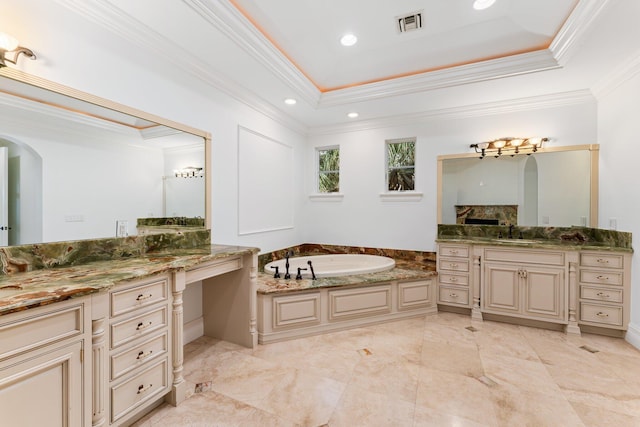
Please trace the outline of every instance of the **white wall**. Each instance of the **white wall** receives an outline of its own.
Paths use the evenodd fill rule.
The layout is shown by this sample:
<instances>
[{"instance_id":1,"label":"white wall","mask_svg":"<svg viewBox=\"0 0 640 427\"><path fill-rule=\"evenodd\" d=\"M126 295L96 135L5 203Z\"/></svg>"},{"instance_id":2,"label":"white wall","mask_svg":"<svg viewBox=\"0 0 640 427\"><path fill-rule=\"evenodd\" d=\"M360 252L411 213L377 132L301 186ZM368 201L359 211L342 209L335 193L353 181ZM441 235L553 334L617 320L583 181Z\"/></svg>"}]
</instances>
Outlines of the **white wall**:
<instances>
[{"instance_id":1,"label":"white wall","mask_svg":"<svg viewBox=\"0 0 640 427\"><path fill-rule=\"evenodd\" d=\"M616 218L618 230L632 232L634 240L640 239L640 221L638 221L640 209L640 189L638 185L640 178L638 171L638 159L636 155L640 130L640 121L638 117L640 105L640 52L634 58L635 66L627 70L624 81L598 100L598 136L604 145L600 155L600 180L599 227L608 229L610 219ZM640 258L635 253L632 265L631 324L626 338L640 349Z\"/></svg>"},{"instance_id":2,"label":"white wall","mask_svg":"<svg viewBox=\"0 0 640 427\"><path fill-rule=\"evenodd\" d=\"M437 155L470 152L469 144L502 137L540 135L552 138L552 145L564 146L597 143L596 124L596 103L594 98L574 104L512 112L507 111L488 115L481 108L465 117L444 115L436 119L430 118L416 124L323 135L312 135L309 139L310 146L305 160L308 166L304 186L308 195L313 192L314 148L339 144L341 167L340 188L345 197L340 201L318 201L305 198L305 210L306 226L305 241L317 243L355 245L433 251L437 228L436 193ZM393 202L382 201L379 194L384 191L385 165L385 139L417 136L416 153L416 190L424 193L420 201Z\"/></svg>"}]
</instances>

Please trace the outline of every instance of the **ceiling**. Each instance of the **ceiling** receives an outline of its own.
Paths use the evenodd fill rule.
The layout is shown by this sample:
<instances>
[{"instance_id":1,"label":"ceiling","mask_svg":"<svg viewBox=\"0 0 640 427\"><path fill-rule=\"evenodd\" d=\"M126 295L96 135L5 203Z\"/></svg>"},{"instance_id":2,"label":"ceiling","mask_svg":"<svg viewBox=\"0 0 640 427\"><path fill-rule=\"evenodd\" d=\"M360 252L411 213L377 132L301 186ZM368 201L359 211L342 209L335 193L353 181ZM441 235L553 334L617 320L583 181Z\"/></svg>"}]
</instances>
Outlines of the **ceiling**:
<instances>
[{"instance_id":1,"label":"ceiling","mask_svg":"<svg viewBox=\"0 0 640 427\"><path fill-rule=\"evenodd\" d=\"M547 49L576 5L578 0L547 0L527 1L499 0L487 9L475 10L473 0L442 1L406 0L399 1L289 0L230 0L233 5L323 93L375 82L380 82L483 61ZM402 17L417 15L422 27L400 32ZM340 38L348 32L357 36L359 42L349 47L340 45Z\"/></svg>"},{"instance_id":2,"label":"ceiling","mask_svg":"<svg viewBox=\"0 0 640 427\"><path fill-rule=\"evenodd\" d=\"M622 10L622 4L609 0L498 0L488 10L473 10L473 0L188 0L165 2L157 8L157 0L58 0L44 3L40 0L0 0L6 22L0 22L5 30L24 40L24 33L39 35L28 47L46 52L46 43L74 43L75 51L82 51L85 61L77 61L77 68L89 63L95 46L185 84L190 79L223 92L283 124L302 133L327 132L381 121L470 106L589 89L628 56L638 37L633 15L611 15L610 9ZM417 12L421 14L423 28L399 34L398 17ZM359 43L350 47L340 46L339 39L346 31L356 33ZM284 98L296 98L296 106L284 105ZM355 120L346 116L353 110L360 114Z\"/></svg>"}]
</instances>

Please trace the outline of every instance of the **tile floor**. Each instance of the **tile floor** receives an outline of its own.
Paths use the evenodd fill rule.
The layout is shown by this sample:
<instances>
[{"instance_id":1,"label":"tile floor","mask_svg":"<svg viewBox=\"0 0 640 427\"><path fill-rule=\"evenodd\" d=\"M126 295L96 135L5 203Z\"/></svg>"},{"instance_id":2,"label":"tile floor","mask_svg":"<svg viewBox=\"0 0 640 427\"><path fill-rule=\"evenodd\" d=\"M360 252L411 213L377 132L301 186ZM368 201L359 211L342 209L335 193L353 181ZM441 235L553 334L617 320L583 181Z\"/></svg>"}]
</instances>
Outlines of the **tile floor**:
<instances>
[{"instance_id":1,"label":"tile floor","mask_svg":"<svg viewBox=\"0 0 640 427\"><path fill-rule=\"evenodd\" d=\"M226 342L203 337L185 346L185 376L192 391L188 399L177 408L165 404L139 421L135 426L199 426L459 426L640 426L640 352L623 340L593 335L571 336L558 332L488 321L476 322L467 316L450 313L434 315L266 345L251 350Z\"/></svg>"}]
</instances>

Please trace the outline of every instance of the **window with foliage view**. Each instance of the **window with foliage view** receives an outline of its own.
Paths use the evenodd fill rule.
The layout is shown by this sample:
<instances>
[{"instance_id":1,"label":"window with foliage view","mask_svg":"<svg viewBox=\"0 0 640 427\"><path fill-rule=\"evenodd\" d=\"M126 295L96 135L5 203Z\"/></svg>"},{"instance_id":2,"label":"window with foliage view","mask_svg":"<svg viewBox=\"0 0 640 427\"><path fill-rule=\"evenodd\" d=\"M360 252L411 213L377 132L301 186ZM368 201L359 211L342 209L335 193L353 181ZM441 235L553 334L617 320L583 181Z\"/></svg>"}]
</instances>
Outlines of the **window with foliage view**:
<instances>
[{"instance_id":1,"label":"window with foliage view","mask_svg":"<svg viewBox=\"0 0 640 427\"><path fill-rule=\"evenodd\" d=\"M415 138L410 139L392 140L386 141L387 149L387 187L388 191L406 191L415 189Z\"/></svg>"},{"instance_id":2,"label":"window with foliage view","mask_svg":"<svg viewBox=\"0 0 640 427\"><path fill-rule=\"evenodd\" d=\"M339 168L340 164L339 159L339 148L336 147L332 148L317 149L318 157L318 192L323 193L330 193L339 192Z\"/></svg>"}]
</instances>

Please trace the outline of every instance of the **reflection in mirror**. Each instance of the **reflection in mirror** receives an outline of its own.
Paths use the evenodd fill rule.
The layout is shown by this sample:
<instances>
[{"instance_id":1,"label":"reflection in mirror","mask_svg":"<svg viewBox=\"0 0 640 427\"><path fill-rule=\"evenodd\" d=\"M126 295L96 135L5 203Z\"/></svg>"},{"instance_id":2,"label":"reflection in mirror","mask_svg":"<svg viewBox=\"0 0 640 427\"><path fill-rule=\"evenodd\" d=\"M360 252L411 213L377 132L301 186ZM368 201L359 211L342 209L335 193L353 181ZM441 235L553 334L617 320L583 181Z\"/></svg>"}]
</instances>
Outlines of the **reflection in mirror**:
<instances>
[{"instance_id":1,"label":"reflection in mirror","mask_svg":"<svg viewBox=\"0 0 640 427\"><path fill-rule=\"evenodd\" d=\"M439 156L438 163L439 175L438 222L445 224L514 224L524 226L597 226L598 145L588 145L544 150L533 155L502 156L498 158L488 156L483 159L473 156Z\"/></svg>"},{"instance_id":2,"label":"reflection in mirror","mask_svg":"<svg viewBox=\"0 0 640 427\"><path fill-rule=\"evenodd\" d=\"M107 108L97 105L99 98L91 97L91 104L42 88L0 76L0 147L8 147L7 173L1 175L2 182L8 184L7 196L0 204L7 207L7 220L0 227L9 227L6 245L71 240L78 240L136 234L137 218L176 216L206 218L206 179L203 175L185 178L176 176L175 171L189 167L205 168L206 133L198 131L191 133L169 126L174 124L132 109L112 110L113 103ZM116 231L117 222L122 226Z\"/></svg>"}]
</instances>

